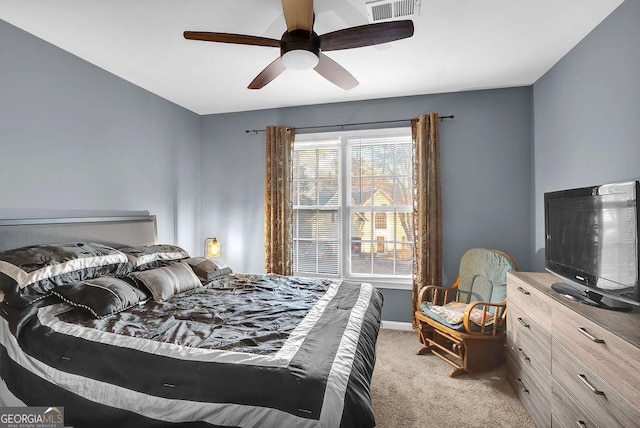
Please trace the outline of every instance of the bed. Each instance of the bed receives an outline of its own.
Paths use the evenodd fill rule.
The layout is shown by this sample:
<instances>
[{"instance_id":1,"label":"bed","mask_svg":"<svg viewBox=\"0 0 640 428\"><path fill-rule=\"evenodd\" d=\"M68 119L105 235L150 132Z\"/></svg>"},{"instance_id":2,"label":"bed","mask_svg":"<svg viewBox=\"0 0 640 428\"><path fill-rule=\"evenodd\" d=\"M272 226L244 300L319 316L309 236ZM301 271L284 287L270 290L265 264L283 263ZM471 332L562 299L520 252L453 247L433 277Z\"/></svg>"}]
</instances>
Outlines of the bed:
<instances>
[{"instance_id":1,"label":"bed","mask_svg":"<svg viewBox=\"0 0 640 428\"><path fill-rule=\"evenodd\" d=\"M0 221L0 288L3 294L0 306L0 407L39 406L63 408L65 426L86 427L238 426L243 427L370 427L375 425L370 396L370 386L375 360L375 346L380 324L382 296L371 284L266 274L235 273L227 266L189 254L178 246L157 244L155 216L145 215L130 217Z\"/></svg>"}]
</instances>

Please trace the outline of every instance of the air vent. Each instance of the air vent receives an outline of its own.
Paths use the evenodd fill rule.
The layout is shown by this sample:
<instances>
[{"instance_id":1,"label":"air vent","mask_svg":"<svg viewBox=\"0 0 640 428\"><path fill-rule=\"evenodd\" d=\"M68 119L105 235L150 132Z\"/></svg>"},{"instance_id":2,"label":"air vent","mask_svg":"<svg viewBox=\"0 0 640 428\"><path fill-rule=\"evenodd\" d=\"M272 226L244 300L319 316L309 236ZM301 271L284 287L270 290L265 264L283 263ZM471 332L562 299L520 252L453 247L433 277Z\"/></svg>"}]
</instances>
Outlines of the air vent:
<instances>
[{"instance_id":1,"label":"air vent","mask_svg":"<svg viewBox=\"0 0 640 428\"><path fill-rule=\"evenodd\" d=\"M400 19L406 19L414 16L418 16L420 11L420 6L421 0L372 0L366 2L368 19L370 23Z\"/></svg>"}]
</instances>

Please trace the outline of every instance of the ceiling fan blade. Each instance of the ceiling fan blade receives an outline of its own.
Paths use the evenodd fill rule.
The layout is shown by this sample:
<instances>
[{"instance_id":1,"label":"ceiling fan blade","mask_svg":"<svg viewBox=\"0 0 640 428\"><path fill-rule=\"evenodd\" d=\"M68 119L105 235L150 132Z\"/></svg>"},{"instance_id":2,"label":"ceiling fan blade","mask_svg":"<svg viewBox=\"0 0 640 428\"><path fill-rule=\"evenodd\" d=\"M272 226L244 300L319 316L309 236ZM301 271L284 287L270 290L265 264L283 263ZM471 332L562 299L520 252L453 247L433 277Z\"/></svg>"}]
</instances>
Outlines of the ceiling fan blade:
<instances>
[{"instance_id":1,"label":"ceiling fan blade","mask_svg":"<svg viewBox=\"0 0 640 428\"><path fill-rule=\"evenodd\" d=\"M276 47L280 47L280 41L273 39L255 36L225 33L190 31L185 31L183 34L185 39L215 42L249 45Z\"/></svg>"},{"instance_id":2,"label":"ceiling fan blade","mask_svg":"<svg viewBox=\"0 0 640 428\"><path fill-rule=\"evenodd\" d=\"M280 56L270 64L249 84L248 89L260 89L265 86L273 80L283 72L286 68L282 61Z\"/></svg>"},{"instance_id":3,"label":"ceiling fan blade","mask_svg":"<svg viewBox=\"0 0 640 428\"><path fill-rule=\"evenodd\" d=\"M294 30L303 30L311 32L313 28L313 0L282 0L282 5L288 33Z\"/></svg>"},{"instance_id":4,"label":"ceiling fan blade","mask_svg":"<svg viewBox=\"0 0 640 428\"><path fill-rule=\"evenodd\" d=\"M355 88L358 84L358 81L344 68L327 56L320 52L319 57L319 62L314 69L318 73L331 82L343 89L348 90Z\"/></svg>"},{"instance_id":5,"label":"ceiling fan blade","mask_svg":"<svg viewBox=\"0 0 640 428\"><path fill-rule=\"evenodd\" d=\"M326 51L364 47L393 41L411 37L414 32L414 26L412 20L403 20L401 21L393 21L370 24L348 28L324 34L320 38L320 44L322 51Z\"/></svg>"}]
</instances>

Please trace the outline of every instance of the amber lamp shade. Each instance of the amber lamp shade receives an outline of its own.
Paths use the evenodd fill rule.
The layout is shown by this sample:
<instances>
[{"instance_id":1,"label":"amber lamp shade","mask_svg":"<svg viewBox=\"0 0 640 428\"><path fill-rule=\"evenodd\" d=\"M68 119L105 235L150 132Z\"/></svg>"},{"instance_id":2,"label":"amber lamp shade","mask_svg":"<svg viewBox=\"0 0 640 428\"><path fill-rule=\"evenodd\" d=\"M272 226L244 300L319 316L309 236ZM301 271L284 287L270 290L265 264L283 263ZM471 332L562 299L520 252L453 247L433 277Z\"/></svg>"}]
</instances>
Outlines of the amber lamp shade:
<instances>
[{"instance_id":1,"label":"amber lamp shade","mask_svg":"<svg viewBox=\"0 0 640 428\"><path fill-rule=\"evenodd\" d=\"M217 238L213 237L214 238L207 238L205 241L205 245L204 252L206 257L214 258L220 256L220 245L218 241L217 242Z\"/></svg>"}]
</instances>

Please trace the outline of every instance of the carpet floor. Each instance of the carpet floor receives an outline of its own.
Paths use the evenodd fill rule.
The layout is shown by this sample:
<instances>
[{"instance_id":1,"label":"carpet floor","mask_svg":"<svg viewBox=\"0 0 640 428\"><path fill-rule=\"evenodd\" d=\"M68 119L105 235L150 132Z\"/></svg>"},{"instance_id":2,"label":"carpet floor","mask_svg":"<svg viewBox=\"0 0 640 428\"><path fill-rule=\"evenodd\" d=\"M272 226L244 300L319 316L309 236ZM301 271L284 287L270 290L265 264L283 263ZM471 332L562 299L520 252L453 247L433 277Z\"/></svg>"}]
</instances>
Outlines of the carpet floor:
<instances>
[{"instance_id":1,"label":"carpet floor","mask_svg":"<svg viewBox=\"0 0 640 428\"><path fill-rule=\"evenodd\" d=\"M416 334L412 332L386 329L380 329L377 345L377 358L371 387L372 401L378 428L401 428L419 427L442 428L453 427L457 428L500 427L535 428L534 424L507 381L505 365L495 370L478 374L466 374L452 379L448 377L451 366L432 354L417 356L416 351L421 347Z\"/></svg>"}]
</instances>

